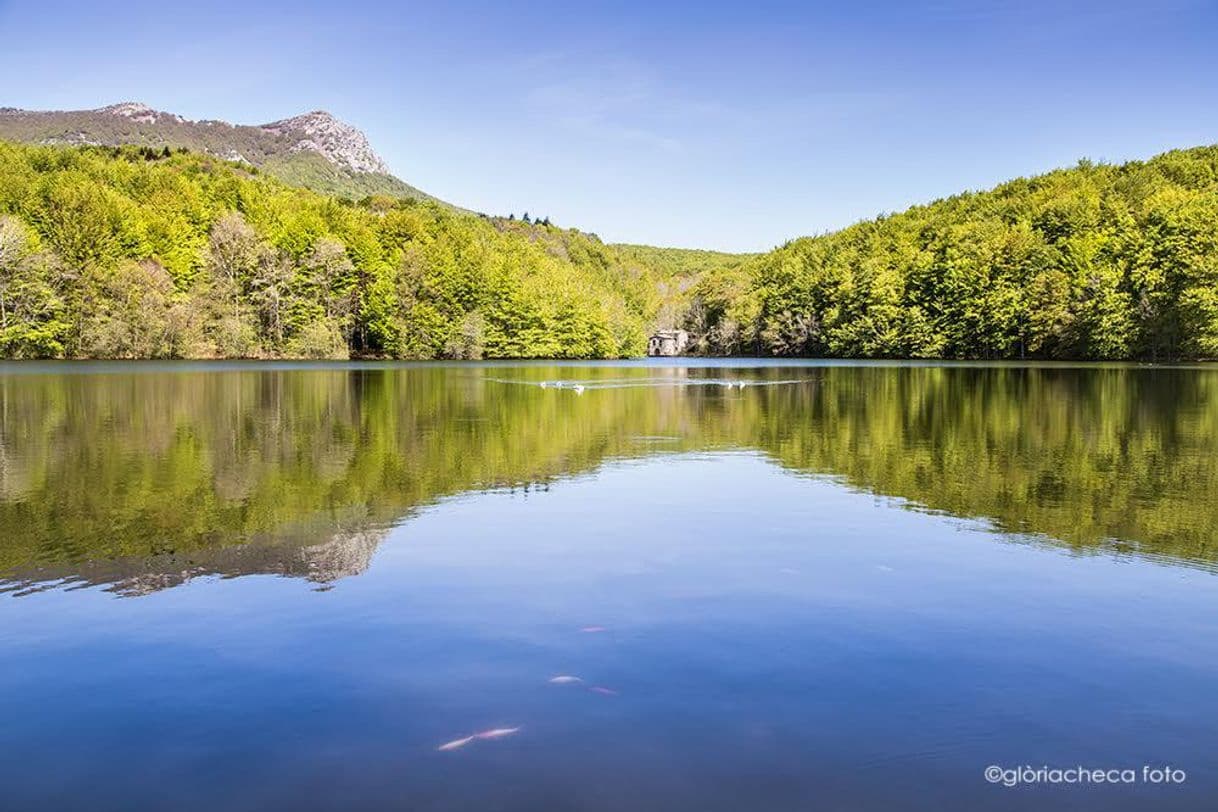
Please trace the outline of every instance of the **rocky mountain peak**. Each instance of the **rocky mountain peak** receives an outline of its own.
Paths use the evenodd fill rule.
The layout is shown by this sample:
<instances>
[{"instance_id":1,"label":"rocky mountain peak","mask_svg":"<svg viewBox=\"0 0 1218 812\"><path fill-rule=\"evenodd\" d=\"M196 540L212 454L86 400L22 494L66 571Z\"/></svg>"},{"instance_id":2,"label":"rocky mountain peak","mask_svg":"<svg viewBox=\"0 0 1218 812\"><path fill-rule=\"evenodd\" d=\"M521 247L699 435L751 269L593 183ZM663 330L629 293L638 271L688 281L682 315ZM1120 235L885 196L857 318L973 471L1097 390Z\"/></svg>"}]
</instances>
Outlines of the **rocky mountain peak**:
<instances>
[{"instance_id":1,"label":"rocky mountain peak","mask_svg":"<svg viewBox=\"0 0 1218 812\"><path fill-rule=\"evenodd\" d=\"M215 119L192 120L138 101L129 100L101 107L79 110L25 110L0 106L0 139L49 145L126 145L180 148L258 167L287 182L331 194L357 199L373 193L416 199L431 197L395 177L363 132L321 109L262 125L235 124Z\"/></svg>"},{"instance_id":2,"label":"rocky mountain peak","mask_svg":"<svg viewBox=\"0 0 1218 812\"><path fill-rule=\"evenodd\" d=\"M389 174L388 167L372 147L365 134L360 130L338 119L326 111L319 110L263 125L260 129L295 140L292 151L313 151L320 154L332 163L343 166L357 172L373 172Z\"/></svg>"},{"instance_id":3,"label":"rocky mountain peak","mask_svg":"<svg viewBox=\"0 0 1218 812\"><path fill-rule=\"evenodd\" d=\"M156 110L148 105L140 102L126 101L98 108L95 112L127 118L137 122L154 124L162 119L166 119L179 122L184 121L180 116Z\"/></svg>"}]
</instances>

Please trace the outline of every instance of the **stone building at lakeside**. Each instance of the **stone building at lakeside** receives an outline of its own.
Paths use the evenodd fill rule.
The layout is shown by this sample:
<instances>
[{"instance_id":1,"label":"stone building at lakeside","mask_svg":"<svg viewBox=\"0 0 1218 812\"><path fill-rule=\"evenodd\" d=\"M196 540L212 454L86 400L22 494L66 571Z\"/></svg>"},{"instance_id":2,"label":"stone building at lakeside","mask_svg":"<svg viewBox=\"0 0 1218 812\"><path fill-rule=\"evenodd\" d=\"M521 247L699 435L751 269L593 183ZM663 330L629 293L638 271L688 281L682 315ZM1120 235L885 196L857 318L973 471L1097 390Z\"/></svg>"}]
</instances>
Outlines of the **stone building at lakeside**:
<instances>
[{"instance_id":1,"label":"stone building at lakeside","mask_svg":"<svg viewBox=\"0 0 1218 812\"><path fill-rule=\"evenodd\" d=\"M669 357L681 355L689 345L689 334L683 329L658 330L648 339L647 355L654 357Z\"/></svg>"}]
</instances>

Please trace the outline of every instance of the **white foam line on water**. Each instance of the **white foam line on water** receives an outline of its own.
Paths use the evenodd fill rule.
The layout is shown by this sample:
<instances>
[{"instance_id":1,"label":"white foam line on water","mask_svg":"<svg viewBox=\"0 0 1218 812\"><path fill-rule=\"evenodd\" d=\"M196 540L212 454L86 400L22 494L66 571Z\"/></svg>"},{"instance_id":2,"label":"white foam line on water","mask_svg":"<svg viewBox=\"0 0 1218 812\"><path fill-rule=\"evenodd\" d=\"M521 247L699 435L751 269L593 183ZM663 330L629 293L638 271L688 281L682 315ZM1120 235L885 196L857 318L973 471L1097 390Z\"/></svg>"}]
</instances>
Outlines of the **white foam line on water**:
<instances>
[{"instance_id":1,"label":"white foam line on water","mask_svg":"<svg viewBox=\"0 0 1218 812\"><path fill-rule=\"evenodd\" d=\"M714 386L739 389L768 386L791 385L811 382L810 379L791 379L775 381L761 381L730 379L684 379L659 378L637 379L557 380L537 381L488 378L490 382L547 389L570 390L578 392L596 389L656 388L671 388L701 386Z\"/></svg>"}]
</instances>

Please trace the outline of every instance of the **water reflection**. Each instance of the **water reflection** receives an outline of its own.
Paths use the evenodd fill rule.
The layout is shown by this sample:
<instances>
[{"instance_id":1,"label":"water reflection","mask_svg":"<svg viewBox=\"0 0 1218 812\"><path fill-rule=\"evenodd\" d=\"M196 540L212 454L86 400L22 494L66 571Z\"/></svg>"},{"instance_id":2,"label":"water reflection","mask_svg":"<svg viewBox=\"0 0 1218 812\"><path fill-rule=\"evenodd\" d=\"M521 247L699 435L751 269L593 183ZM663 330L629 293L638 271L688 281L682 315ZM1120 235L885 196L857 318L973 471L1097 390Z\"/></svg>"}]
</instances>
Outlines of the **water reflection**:
<instances>
[{"instance_id":1,"label":"water reflection","mask_svg":"<svg viewBox=\"0 0 1218 812\"><path fill-rule=\"evenodd\" d=\"M837 477L852 487L902 500L910 508L988 519L999 529L1088 552L1160 556L1210 568L1218 559L1213 543L1218 536L1218 371L1194 368L841 365L632 367L599 366L247 367L166 366L154 369L110 365L97 375L90 368L18 370L0 376L0 589L19 595L55 585L104 584L123 594L144 594L205 574L267 573L304 577L321 584L364 571L385 531L425 504L468 491L541 488L615 460L702 451L755 450L790 471Z\"/></svg>"}]
</instances>

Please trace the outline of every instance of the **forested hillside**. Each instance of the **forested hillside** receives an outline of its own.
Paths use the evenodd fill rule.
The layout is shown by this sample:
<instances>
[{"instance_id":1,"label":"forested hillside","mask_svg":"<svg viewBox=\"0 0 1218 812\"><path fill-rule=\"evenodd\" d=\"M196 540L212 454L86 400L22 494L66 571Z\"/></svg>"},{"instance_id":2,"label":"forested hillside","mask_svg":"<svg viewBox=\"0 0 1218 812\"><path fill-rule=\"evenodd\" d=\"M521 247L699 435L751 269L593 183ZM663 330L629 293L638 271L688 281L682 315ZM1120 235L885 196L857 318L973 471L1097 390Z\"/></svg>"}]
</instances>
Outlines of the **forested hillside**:
<instances>
[{"instance_id":1,"label":"forested hillside","mask_svg":"<svg viewBox=\"0 0 1218 812\"><path fill-rule=\"evenodd\" d=\"M188 153L132 147L37 147L0 143L0 353L7 357L318 357L467 358L490 357L614 357L640 354L655 306L653 281L593 237L548 226L481 218L431 201L372 196L358 203L288 186L246 165Z\"/></svg>"},{"instance_id":2,"label":"forested hillside","mask_svg":"<svg viewBox=\"0 0 1218 812\"><path fill-rule=\"evenodd\" d=\"M682 324L693 334L695 351L707 354L944 358L1180 359L1218 357L1218 147L1203 147L1118 166L1087 164L910 209L752 256L603 244L595 236L541 222L477 216L433 201L374 195L357 202L287 185L248 164L164 148L24 146L0 143L0 354L6 357L343 357L430 358L615 357L642 354L648 330Z\"/></svg>"},{"instance_id":3,"label":"forested hillside","mask_svg":"<svg viewBox=\"0 0 1218 812\"><path fill-rule=\"evenodd\" d=\"M653 280L656 297L655 323L662 327L672 327L683 321L687 321L693 294L702 280L722 279L739 273L747 261L758 255L750 254L734 254L709 250L672 248L627 244L615 244L610 247L625 261Z\"/></svg>"},{"instance_id":4,"label":"forested hillside","mask_svg":"<svg viewBox=\"0 0 1218 812\"><path fill-rule=\"evenodd\" d=\"M836 233L793 241L734 272L703 275L684 320L704 353L855 357L1149 359L1218 357L1218 145L1166 153L1149 161L1113 166L1083 162L1074 168L1010 182L991 191L962 195L857 224Z\"/></svg>"}]
</instances>

